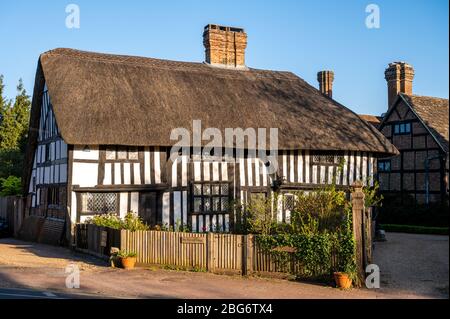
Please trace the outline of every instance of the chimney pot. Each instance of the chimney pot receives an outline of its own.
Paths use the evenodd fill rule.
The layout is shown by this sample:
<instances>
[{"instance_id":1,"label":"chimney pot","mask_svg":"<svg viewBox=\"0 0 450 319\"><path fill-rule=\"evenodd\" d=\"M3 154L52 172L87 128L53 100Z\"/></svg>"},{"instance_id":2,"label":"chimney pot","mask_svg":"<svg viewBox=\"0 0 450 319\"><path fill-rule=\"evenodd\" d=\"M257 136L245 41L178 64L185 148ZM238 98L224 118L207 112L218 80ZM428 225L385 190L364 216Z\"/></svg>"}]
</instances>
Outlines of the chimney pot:
<instances>
[{"instance_id":1,"label":"chimney pot","mask_svg":"<svg viewBox=\"0 0 450 319\"><path fill-rule=\"evenodd\" d=\"M412 95L412 87L414 75L414 70L412 66L405 62L394 62L389 64L385 71L385 78L387 82L388 90L388 110L395 101L399 93L403 93L407 95Z\"/></svg>"},{"instance_id":2,"label":"chimney pot","mask_svg":"<svg viewBox=\"0 0 450 319\"><path fill-rule=\"evenodd\" d=\"M205 62L212 65L228 68L239 68L246 69L245 62L245 51L247 44L247 35L243 28L230 27L211 24L205 25L203 36L203 42L205 49Z\"/></svg>"},{"instance_id":3,"label":"chimney pot","mask_svg":"<svg viewBox=\"0 0 450 319\"><path fill-rule=\"evenodd\" d=\"M334 72L325 70L326 71L321 71L317 73L317 79L319 83L319 90L320 90L322 94L326 95L331 98L332 98L332 94L333 88L332 90L334 78Z\"/></svg>"}]
</instances>

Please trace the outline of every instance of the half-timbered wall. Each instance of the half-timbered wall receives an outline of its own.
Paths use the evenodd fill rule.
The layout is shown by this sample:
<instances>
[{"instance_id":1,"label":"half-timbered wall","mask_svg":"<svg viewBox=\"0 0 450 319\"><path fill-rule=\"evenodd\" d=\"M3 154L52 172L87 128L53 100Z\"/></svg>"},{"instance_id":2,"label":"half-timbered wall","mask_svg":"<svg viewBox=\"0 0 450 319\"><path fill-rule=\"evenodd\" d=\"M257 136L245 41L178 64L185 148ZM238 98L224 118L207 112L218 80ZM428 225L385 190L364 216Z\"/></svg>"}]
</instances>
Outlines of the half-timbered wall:
<instances>
[{"instance_id":1,"label":"half-timbered wall","mask_svg":"<svg viewBox=\"0 0 450 319\"><path fill-rule=\"evenodd\" d=\"M32 170L29 187L29 193L31 197L30 209L30 213L38 215L62 219L66 218L65 217L67 174L67 145L61 137L59 132L46 86L44 89L40 116L38 138L38 142L34 157Z\"/></svg>"},{"instance_id":2,"label":"half-timbered wall","mask_svg":"<svg viewBox=\"0 0 450 319\"><path fill-rule=\"evenodd\" d=\"M400 152L400 155L390 158L379 160L380 166L378 178L380 183L380 189L383 193L390 194L406 195L413 197L419 203L424 203L426 194L426 178L425 159L435 157L441 155L445 155L440 147L434 138L410 108L401 100L395 107L380 129L383 134L395 145ZM446 176L446 157L444 156L440 159L434 159L429 161L429 198L430 202L434 202L439 201L444 198L446 191L445 174Z\"/></svg>"},{"instance_id":3,"label":"half-timbered wall","mask_svg":"<svg viewBox=\"0 0 450 319\"><path fill-rule=\"evenodd\" d=\"M169 154L169 148L157 147L127 147L84 145L75 145L73 149L72 186L72 211L77 212L77 216L72 216L73 220L83 221L94 213L85 207L88 201L92 207L96 199L105 200L105 195L84 195L88 193L114 193L114 199L108 197L109 203L105 205L105 209L123 216L129 211L134 211L147 218L145 199L147 193L154 193L154 199L159 202L154 208L159 213L149 222L166 226L189 225L195 231L203 231L216 230L227 231L232 228L238 216L230 216L219 201L235 199L245 204L253 194L270 194L275 179L282 178L281 192L287 192L300 189L310 190L324 184L331 184L334 177L338 186L346 187L358 179L372 183L376 167L376 160L373 154L361 152L319 153L311 151L282 151L278 157L278 174L269 174L268 168L263 161L258 158L246 155L235 162L229 162L217 158L201 161L190 160L187 156L182 156L172 163ZM287 216L285 212L280 212L279 220L285 220ZM205 214L205 207L210 210ZM200 210L197 205L202 205Z\"/></svg>"}]
</instances>

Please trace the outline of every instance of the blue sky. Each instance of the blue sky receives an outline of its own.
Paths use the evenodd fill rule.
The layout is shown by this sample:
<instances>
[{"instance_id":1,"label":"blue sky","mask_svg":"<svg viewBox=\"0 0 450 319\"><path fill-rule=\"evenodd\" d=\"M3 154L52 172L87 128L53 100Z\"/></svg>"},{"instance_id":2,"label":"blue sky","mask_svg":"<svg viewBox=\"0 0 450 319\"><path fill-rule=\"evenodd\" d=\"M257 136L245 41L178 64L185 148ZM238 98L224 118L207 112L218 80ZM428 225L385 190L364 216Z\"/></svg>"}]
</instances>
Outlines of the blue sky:
<instances>
[{"instance_id":1,"label":"blue sky","mask_svg":"<svg viewBox=\"0 0 450 319\"><path fill-rule=\"evenodd\" d=\"M387 90L383 72L389 62L402 60L411 64L415 67L414 93L448 98L449 86L449 37L448 0L382 0L264 1L249 0L205 1L105 1L63 0L45 1L1 0L0 5L0 73L5 76L7 96L11 98L15 95L15 86L21 76L28 92L32 92L37 61L40 53L58 47L67 47L93 51L134 55L185 61L203 61L202 29L204 25L211 23L243 27L248 32L247 65L256 68L291 71L317 87L316 73L320 70L329 69L335 71L334 98L358 113L380 114L387 109ZM66 16L65 7L71 3L77 4L80 9L80 29L68 29L65 25ZM366 16L365 7L371 3L377 4L380 9L380 29L368 29L365 24Z\"/></svg>"}]
</instances>

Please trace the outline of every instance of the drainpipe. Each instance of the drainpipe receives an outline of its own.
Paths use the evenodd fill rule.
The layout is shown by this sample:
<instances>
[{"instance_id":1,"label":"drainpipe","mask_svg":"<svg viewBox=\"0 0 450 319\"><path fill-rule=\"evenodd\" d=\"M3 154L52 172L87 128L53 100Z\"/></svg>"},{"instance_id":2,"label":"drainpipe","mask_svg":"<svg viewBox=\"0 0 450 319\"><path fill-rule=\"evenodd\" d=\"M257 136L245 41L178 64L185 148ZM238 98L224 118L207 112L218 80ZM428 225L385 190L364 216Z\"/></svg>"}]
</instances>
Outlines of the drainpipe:
<instances>
[{"instance_id":1,"label":"drainpipe","mask_svg":"<svg viewBox=\"0 0 450 319\"><path fill-rule=\"evenodd\" d=\"M442 155L438 155L438 156L427 157L425 160L424 167L425 165L425 181L426 199L426 203L428 206L429 202L429 171L430 161L433 160L442 158Z\"/></svg>"}]
</instances>

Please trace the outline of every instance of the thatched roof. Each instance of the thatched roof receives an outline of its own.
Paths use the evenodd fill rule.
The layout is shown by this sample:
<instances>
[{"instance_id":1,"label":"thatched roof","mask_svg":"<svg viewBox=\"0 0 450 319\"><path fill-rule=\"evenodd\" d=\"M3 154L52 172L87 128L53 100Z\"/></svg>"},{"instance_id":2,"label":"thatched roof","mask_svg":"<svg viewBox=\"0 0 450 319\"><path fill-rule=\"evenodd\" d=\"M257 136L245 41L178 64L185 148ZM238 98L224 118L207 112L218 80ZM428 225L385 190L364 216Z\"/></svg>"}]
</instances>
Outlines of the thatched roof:
<instances>
[{"instance_id":1,"label":"thatched roof","mask_svg":"<svg viewBox=\"0 0 450 319\"><path fill-rule=\"evenodd\" d=\"M449 103L448 99L425 96L400 94L401 96L419 117L428 128L435 139L445 152L449 152Z\"/></svg>"},{"instance_id":2,"label":"thatched roof","mask_svg":"<svg viewBox=\"0 0 450 319\"><path fill-rule=\"evenodd\" d=\"M216 68L202 63L177 62L148 58L93 53L69 49L55 49L42 54L39 61L42 68L38 68L45 78L60 132L68 144L169 145L175 142L170 140L171 130L178 127L192 129L192 120L202 120L202 127L218 127L223 133L225 128L278 128L279 149L354 150L395 154L397 150L382 134L351 111L333 100L328 98L293 73L252 69L239 71Z\"/></svg>"},{"instance_id":3,"label":"thatched roof","mask_svg":"<svg viewBox=\"0 0 450 319\"><path fill-rule=\"evenodd\" d=\"M378 127L381 122L382 118L377 116L364 114L359 114L359 117L365 121L369 123L375 127Z\"/></svg>"}]
</instances>

